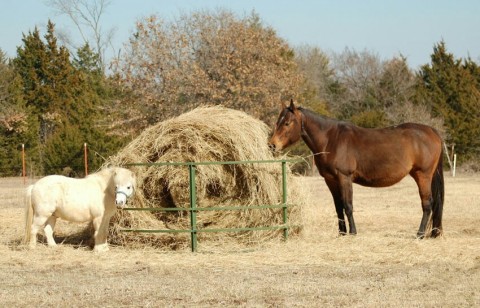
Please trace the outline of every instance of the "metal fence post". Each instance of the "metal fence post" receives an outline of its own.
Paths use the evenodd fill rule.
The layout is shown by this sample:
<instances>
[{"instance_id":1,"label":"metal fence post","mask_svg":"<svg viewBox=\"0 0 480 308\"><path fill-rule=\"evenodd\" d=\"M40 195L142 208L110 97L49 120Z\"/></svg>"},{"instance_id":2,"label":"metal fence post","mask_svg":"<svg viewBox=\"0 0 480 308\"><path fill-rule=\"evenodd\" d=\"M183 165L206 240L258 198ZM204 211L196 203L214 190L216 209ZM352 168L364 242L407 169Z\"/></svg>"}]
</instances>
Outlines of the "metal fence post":
<instances>
[{"instance_id":1,"label":"metal fence post","mask_svg":"<svg viewBox=\"0 0 480 308\"><path fill-rule=\"evenodd\" d=\"M196 193L195 172L196 166L193 164L189 164L189 171L190 193L190 211L191 233L191 246L192 252L196 252L197 250L197 238L196 217L197 213L196 206Z\"/></svg>"},{"instance_id":2,"label":"metal fence post","mask_svg":"<svg viewBox=\"0 0 480 308\"><path fill-rule=\"evenodd\" d=\"M286 226L288 217L287 216L287 187L286 166L286 162L284 159L282 162L282 195L283 215L283 223L285 227L284 229L283 236L284 234L284 239L287 240L288 236L288 229Z\"/></svg>"}]
</instances>

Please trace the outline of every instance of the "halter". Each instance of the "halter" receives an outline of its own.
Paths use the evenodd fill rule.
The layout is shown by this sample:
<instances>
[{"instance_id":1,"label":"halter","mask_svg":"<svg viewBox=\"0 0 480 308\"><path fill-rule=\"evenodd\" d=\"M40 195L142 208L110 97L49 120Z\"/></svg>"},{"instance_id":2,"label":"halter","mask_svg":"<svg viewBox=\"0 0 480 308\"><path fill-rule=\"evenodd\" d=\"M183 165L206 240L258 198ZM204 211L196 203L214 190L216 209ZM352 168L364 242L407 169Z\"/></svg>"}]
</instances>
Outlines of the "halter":
<instances>
[{"instance_id":1,"label":"halter","mask_svg":"<svg viewBox=\"0 0 480 308\"><path fill-rule=\"evenodd\" d=\"M120 194L124 195L126 197L126 201L130 196L132 196L135 191L135 187L133 185L132 187L132 193L129 195L127 195L127 193L121 190L116 189L115 191L115 195Z\"/></svg>"},{"instance_id":2,"label":"halter","mask_svg":"<svg viewBox=\"0 0 480 308\"><path fill-rule=\"evenodd\" d=\"M129 198L129 194L128 196L124 191L119 190L121 191L117 191L114 193L118 194L122 194L127 198L125 199Z\"/></svg>"}]
</instances>

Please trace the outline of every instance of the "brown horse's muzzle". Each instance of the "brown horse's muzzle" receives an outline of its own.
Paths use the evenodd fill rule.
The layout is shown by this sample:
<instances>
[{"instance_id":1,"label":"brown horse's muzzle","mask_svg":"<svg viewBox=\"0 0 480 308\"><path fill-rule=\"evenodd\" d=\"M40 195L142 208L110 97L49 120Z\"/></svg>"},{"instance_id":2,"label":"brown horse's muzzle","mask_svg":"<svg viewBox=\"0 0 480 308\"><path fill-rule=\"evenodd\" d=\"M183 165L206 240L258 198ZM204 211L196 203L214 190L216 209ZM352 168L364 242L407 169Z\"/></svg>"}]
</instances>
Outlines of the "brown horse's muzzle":
<instances>
[{"instance_id":1,"label":"brown horse's muzzle","mask_svg":"<svg viewBox=\"0 0 480 308\"><path fill-rule=\"evenodd\" d=\"M283 148L283 147L280 142L278 142L277 137L276 139L274 135L274 137L272 137L268 143L268 145L269 149L273 152L278 152L282 150Z\"/></svg>"},{"instance_id":2,"label":"brown horse's muzzle","mask_svg":"<svg viewBox=\"0 0 480 308\"><path fill-rule=\"evenodd\" d=\"M275 152L276 151L276 147L273 143L269 143L268 146L270 150L270 151Z\"/></svg>"}]
</instances>

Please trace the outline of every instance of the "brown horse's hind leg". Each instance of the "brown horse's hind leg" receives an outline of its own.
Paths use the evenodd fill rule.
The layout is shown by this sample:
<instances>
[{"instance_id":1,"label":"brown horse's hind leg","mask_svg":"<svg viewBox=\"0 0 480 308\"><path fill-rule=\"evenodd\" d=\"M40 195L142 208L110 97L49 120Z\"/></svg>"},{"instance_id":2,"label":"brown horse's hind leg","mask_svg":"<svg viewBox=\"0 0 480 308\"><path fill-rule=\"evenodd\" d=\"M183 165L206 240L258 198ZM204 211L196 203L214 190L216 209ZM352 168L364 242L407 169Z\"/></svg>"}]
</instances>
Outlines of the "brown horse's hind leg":
<instances>
[{"instance_id":1,"label":"brown horse's hind leg","mask_svg":"<svg viewBox=\"0 0 480 308\"><path fill-rule=\"evenodd\" d=\"M432 212L432 202L431 181L431 177L426 176L422 173L417 172L411 174L415 180L417 184L419 191L419 195L420 195L423 214L421 222L419 229L417 233L417 237L421 239L426 236L426 231L427 225L430 220Z\"/></svg>"}]
</instances>

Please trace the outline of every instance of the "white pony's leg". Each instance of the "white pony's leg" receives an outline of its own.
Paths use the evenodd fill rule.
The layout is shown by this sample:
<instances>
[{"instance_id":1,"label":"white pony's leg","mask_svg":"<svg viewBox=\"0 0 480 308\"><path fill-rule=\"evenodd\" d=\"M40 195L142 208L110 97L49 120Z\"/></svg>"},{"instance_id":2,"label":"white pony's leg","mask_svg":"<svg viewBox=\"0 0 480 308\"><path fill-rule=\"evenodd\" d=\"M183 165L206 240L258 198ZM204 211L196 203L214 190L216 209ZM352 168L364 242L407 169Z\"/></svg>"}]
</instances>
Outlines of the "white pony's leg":
<instances>
[{"instance_id":1,"label":"white pony's leg","mask_svg":"<svg viewBox=\"0 0 480 308\"><path fill-rule=\"evenodd\" d=\"M57 218L54 216L50 216L47 220L44 229L45 235L47 239L48 246L53 247L57 246L56 245L56 243L53 237L53 233Z\"/></svg>"},{"instance_id":2,"label":"white pony's leg","mask_svg":"<svg viewBox=\"0 0 480 308\"><path fill-rule=\"evenodd\" d=\"M104 243L102 244L96 245L95 244L94 249L93 251L96 252L104 252L109 251L108 243Z\"/></svg>"},{"instance_id":3,"label":"white pony's leg","mask_svg":"<svg viewBox=\"0 0 480 308\"><path fill-rule=\"evenodd\" d=\"M95 230L94 235L94 252L102 252L107 251L109 250L107 241L106 240L106 231L108 224L108 220L106 224L104 221L104 217L98 217L93 220L93 225Z\"/></svg>"},{"instance_id":4,"label":"white pony's leg","mask_svg":"<svg viewBox=\"0 0 480 308\"><path fill-rule=\"evenodd\" d=\"M34 249L37 243L37 236L39 229L39 227L33 223L32 224L30 227L30 234L29 247Z\"/></svg>"},{"instance_id":5,"label":"white pony's leg","mask_svg":"<svg viewBox=\"0 0 480 308\"><path fill-rule=\"evenodd\" d=\"M47 220L47 218L42 216L39 216L35 215L32 222L31 229L30 242L29 244L30 248L34 248L36 246L37 240L37 235L40 230L45 224Z\"/></svg>"}]
</instances>

